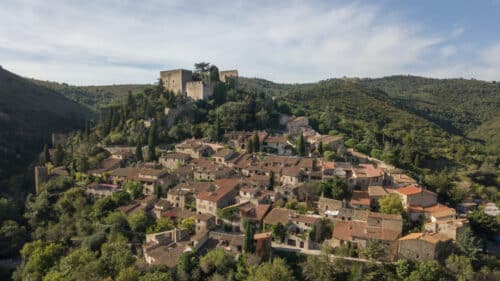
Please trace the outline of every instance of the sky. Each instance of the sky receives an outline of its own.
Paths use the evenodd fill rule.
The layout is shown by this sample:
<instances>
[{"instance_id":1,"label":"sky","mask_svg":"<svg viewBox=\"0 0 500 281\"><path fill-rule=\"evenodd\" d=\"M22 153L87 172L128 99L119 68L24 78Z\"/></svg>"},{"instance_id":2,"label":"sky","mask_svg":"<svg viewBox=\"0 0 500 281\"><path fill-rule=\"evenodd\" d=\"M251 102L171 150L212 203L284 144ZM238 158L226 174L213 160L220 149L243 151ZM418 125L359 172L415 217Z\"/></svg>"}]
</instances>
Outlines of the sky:
<instances>
[{"instance_id":1,"label":"sky","mask_svg":"<svg viewBox=\"0 0 500 281\"><path fill-rule=\"evenodd\" d=\"M160 0L148 1L64 0L0 0L0 66L23 76L78 85L89 85L151 83L157 80L160 71L179 68L192 69L194 63L203 61L213 63L221 69L238 69L240 76L262 78L278 82L292 83L313 82L334 77L380 77L399 74L407 74L440 78L473 78L483 80L500 80L500 0L466 1L455 0L411 1L382 0L378 1L240 1L234 0L176 1Z\"/></svg>"}]
</instances>

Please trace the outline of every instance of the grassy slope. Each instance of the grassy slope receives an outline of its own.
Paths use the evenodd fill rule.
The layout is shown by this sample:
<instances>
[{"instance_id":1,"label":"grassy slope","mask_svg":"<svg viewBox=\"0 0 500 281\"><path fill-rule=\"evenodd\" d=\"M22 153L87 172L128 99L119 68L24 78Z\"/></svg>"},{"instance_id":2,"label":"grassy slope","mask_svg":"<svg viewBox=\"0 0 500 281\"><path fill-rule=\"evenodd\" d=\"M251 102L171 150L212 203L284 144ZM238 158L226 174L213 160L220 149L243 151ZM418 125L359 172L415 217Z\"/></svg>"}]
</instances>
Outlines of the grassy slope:
<instances>
[{"instance_id":1,"label":"grassy slope","mask_svg":"<svg viewBox=\"0 0 500 281\"><path fill-rule=\"evenodd\" d=\"M34 160L36 154L40 152L44 143L48 143L52 132L63 132L84 126L85 120L92 117L91 110L67 98L61 94L48 88L42 87L28 79L16 75L0 68L0 180L21 170Z\"/></svg>"}]
</instances>

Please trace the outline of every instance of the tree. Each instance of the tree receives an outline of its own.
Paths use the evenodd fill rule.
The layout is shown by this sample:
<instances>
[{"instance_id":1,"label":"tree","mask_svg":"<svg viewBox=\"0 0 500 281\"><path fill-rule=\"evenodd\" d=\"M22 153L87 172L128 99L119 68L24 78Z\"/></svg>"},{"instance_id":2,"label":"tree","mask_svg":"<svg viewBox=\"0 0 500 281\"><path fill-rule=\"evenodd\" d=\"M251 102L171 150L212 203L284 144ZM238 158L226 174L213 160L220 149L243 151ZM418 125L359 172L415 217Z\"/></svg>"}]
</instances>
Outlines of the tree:
<instances>
[{"instance_id":1,"label":"tree","mask_svg":"<svg viewBox=\"0 0 500 281\"><path fill-rule=\"evenodd\" d=\"M431 260L429 261L425 261L418 263L414 271L412 271L410 275L404 281L434 281L438 280L440 281L449 280L446 274L443 269L436 260Z\"/></svg>"},{"instance_id":2,"label":"tree","mask_svg":"<svg viewBox=\"0 0 500 281\"><path fill-rule=\"evenodd\" d=\"M498 225L494 216L487 215L483 210L477 210L468 214L468 218L470 223L471 228L477 237L481 237L487 239L491 239L495 236L498 231Z\"/></svg>"},{"instance_id":3,"label":"tree","mask_svg":"<svg viewBox=\"0 0 500 281\"><path fill-rule=\"evenodd\" d=\"M26 228L24 226L20 226L16 221L6 220L1 224L0 233L0 258L4 258L11 257L17 255L18 251L19 251L26 240L27 236Z\"/></svg>"},{"instance_id":4,"label":"tree","mask_svg":"<svg viewBox=\"0 0 500 281\"><path fill-rule=\"evenodd\" d=\"M321 155L323 155L324 151L323 147L323 143L321 140L318 145L318 153Z\"/></svg>"},{"instance_id":5,"label":"tree","mask_svg":"<svg viewBox=\"0 0 500 281\"><path fill-rule=\"evenodd\" d=\"M104 220L104 221L110 228L110 232L115 233L128 234L130 230L130 226L128 222L127 218L123 213L117 211L110 213Z\"/></svg>"},{"instance_id":6,"label":"tree","mask_svg":"<svg viewBox=\"0 0 500 281\"><path fill-rule=\"evenodd\" d=\"M336 179L332 179L327 181L328 182L321 182L320 184L319 193L324 195L323 196L325 197L334 199L338 200L342 200L346 198L348 194L348 187L346 183L342 180L337 178Z\"/></svg>"},{"instance_id":7,"label":"tree","mask_svg":"<svg viewBox=\"0 0 500 281\"><path fill-rule=\"evenodd\" d=\"M247 280L248 275L249 271L248 266L248 260L247 255L243 253L239 258L238 260L235 277L237 278L235 279L239 281L243 281Z\"/></svg>"},{"instance_id":8,"label":"tree","mask_svg":"<svg viewBox=\"0 0 500 281\"><path fill-rule=\"evenodd\" d=\"M398 195L393 193L393 194L386 195L382 197L378 200L380 208L380 212L386 214L402 214L403 210L402 200L401 199Z\"/></svg>"},{"instance_id":9,"label":"tree","mask_svg":"<svg viewBox=\"0 0 500 281\"><path fill-rule=\"evenodd\" d=\"M370 259L375 260L379 259L380 258L384 255L384 248L383 244L380 241L371 239L367 241L365 249L363 250L363 254Z\"/></svg>"},{"instance_id":10,"label":"tree","mask_svg":"<svg viewBox=\"0 0 500 281\"><path fill-rule=\"evenodd\" d=\"M271 170L269 175L269 179L268 190L273 190L275 183L275 172Z\"/></svg>"},{"instance_id":11,"label":"tree","mask_svg":"<svg viewBox=\"0 0 500 281\"><path fill-rule=\"evenodd\" d=\"M252 139L249 138L247 141L246 145L246 149L247 153L252 154L254 152L254 148L253 144Z\"/></svg>"},{"instance_id":12,"label":"tree","mask_svg":"<svg viewBox=\"0 0 500 281\"><path fill-rule=\"evenodd\" d=\"M297 154L300 156L306 156L306 145L305 141L304 136L305 135L301 134L298 139L297 142L296 147L297 145L296 151L297 149Z\"/></svg>"},{"instance_id":13,"label":"tree","mask_svg":"<svg viewBox=\"0 0 500 281\"><path fill-rule=\"evenodd\" d=\"M139 279L139 274L137 270L134 266L132 266L120 271L120 272L116 278L115 281L138 281Z\"/></svg>"},{"instance_id":14,"label":"tree","mask_svg":"<svg viewBox=\"0 0 500 281\"><path fill-rule=\"evenodd\" d=\"M396 263L396 274L398 278L398 280L404 280L410 275L413 270L413 265L410 261L401 259L399 259Z\"/></svg>"},{"instance_id":15,"label":"tree","mask_svg":"<svg viewBox=\"0 0 500 281\"><path fill-rule=\"evenodd\" d=\"M477 255L479 244L475 237L473 235L472 231L467 227L462 231L457 234L456 243L459 253L468 257L473 261L477 260Z\"/></svg>"},{"instance_id":16,"label":"tree","mask_svg":"<svg viewBox=\"0 0 500 281\"><path fill-rule=\"evenodd\" d=\"M137 233L144 233L149 225L151 220L147 214L143 211L139 211L141 212L136 212L129 215L127 219L130 226L131 230Z\"/></svg>"},{"instance_id":17,"label":"tree","mask_svg":"<svg viewBox=\"0 0 500 281\"><path fill-rule=\"evenodd\" d=\"M246 253L254 253L255 251L255 239L254 241L255 228L252 222L248 220L245 220L243 224L244 225L245 233L245 237L243 247L243 251Z\"/></svg>"},{"instance_id":18,"label":"tree","mask_svg":"<svg viewBox=\"0 0 500 281\"><path fill-rule=\"evenodd\" d=\"M183 229L188 229L188 230L190 234L194 234L195 232L196 226L196 222L194 217L191 217L183 219L178 226Z\"/></svg>"},{"instance_id":19,"label":"tree","mask_svg":"<svg viewBox=\"0 0 500 281\"><path fill-rule=\"evenodd\" d=\"M177 265L176 272L176 278L182 281L186 281L191 280L194 272L197 268L198 264L198 261L196 255L192 252L183 252L179 258Z\"/></svg>"},{"instance_id":20,"label":"tree","mask_svg":"<svg viewBox=\"0 0 500 281\"><path fill-rule=\"evenodd\" d=\"M130 266L135 262L135 258L132 255L127 244L127 241L123 238L118 238L117 240L104 243L101 248L101 255L99 261L104 268L104 276L109 276L114 277L118 275L118 273Z\"/></svg>"},{"instance_id":21,"label":"tree","mask_svg":"<svg viewBox=\"0 0 500 281\"><path fill-rule=\"evenodd\" d=\"M54 158L54 165L56 166L60 166L62 165L64 161L65 153L63 148L61 144L58 144L55 153Z\"/></svg>"},{"instance_id":22,"label":"tree","mask_svg":"<svg viewBox=\"0 0 500 281\"><path fill-rule=\"evenodd\" d=\"M255 131L253 137L252 141L253 145L253 151L256 153L260 152L260 141L257 131Z\"/></svg>"},{"instance_id":23,"label":"tree","mask_svg":"<svg viewBox=\"0 0 500 281\"><path fill-rule=\"evenodd\" d=\"M272 262L263 263L257 267L251 267L248 277L247 281L294 281L295 279L292 272L288 267L283 259L279 258L275 258Z\"/></svg>"},{"instance_id":24,"label":"tree","mask_svg":"<svg viewBox=\"0 0 500 281\"><path fill-rule=\"evenodd\" d=\"M44 164L45 164L51 161L50 156L50 155L47 144L46 143L43 147L43 150L41 158L41 163Z\"/></svg>"},{"instance_id":25,"label":"tree","mask_svg":"<svg viewBox=\"0 0 500 281\"><path fill-rule=\"evenodd\" d=\"M148 228L147 232L150 233L155 233L170 230L174 228L174 226L172 222L169 218L165 217L161 217L158 219L157 220L155 225Z\"/></svg>"},{"instance_id":26,"label":"tree","mask_svg":"<svg viewBox=\"0 0 500 281\"><path fill-rule=\"evenodd\" d=\"M235 267L235 263L234 258L232 255L226 253L223 249L218 248L208 252L205 256L201 257L200 262L200 266L202 271L207 275L211 275L216 272L223 274L225 274L230 271Z\"/></svg>"},{"instance_id":27,"label":"tree","mask_svg":"<svg viewBox=\"0 0 500 281\"><path fill-rule=\"evenodd\" d=\"M445 263L447 268L457 279L457 281L471 281L475 280L475 276L473 268L471 264L471 260L464 256L452 255L447 258Z\"/></svg>"},{"instance_id":28,"label":"tree","mask_svg":"<svg viewBox=\"0 0 500 281\"><path fill-rule=\"evenodd\" d=\"M139 281L171 281L173 280L171 274L167 272L155 271L153 272L149 272L144 275L140 277L139 276Z\"/></svg>"},{"instance_id":29,"label":"tree","mask_svg":"<svg viewBox=\"0 0 500 281\"><path fill-rule=\"evenodd\" d=\"M335 268L327 255L322 255L318 256L308 255L306 261L302 265L302 273L306 281L307 280L313 281L320 280L337 280L337 273L335 270Z\"/></svg>"},{"instance_id":30,"label":"tree","mask_svg":"<svg viewBox=\"0 0 500 281\"><path fill-rule=\"evenodd\" d=\"M123 189L129 193L133 199L136 199L142 196L143 192L143 186L140 182L131 180L124 183Z\"/></svg>"},{"instance_id":31,"label":"tree","mask_svg":"<svg viewBox=\"0 0 500 281\"><path fill-rule=\"evenodd\" d=\"M64 252L64 248L60 244L52 243L45 244L41 240L37 240L25 244L21 251L21 256L23 261L22 265L18 267L14 276L22 280L42 280L43 276L49 271L51 267L55 265Z\"/></svg>"},{"instance_id":32,"label":"tree","mask_svg":"<svg viewBox=\"0 0 500 281\"><path fill-rule=\"evenodd\" d=\"M144 161L142 150L142 146L139 142L136 147L136 160L139 161Z\"/></svg>"},{"instance_id":33,"label":"tree","mask_svg":"<svg viewBox=\"0 0 500 281\"><path fill-rule=\"evenodd\" d=\"M148 161L153 161L157 160L156 149L157 134L156 129L156 121L153 121L150 128L149 127L148 142Z\"/></svg>"}]
</instances>

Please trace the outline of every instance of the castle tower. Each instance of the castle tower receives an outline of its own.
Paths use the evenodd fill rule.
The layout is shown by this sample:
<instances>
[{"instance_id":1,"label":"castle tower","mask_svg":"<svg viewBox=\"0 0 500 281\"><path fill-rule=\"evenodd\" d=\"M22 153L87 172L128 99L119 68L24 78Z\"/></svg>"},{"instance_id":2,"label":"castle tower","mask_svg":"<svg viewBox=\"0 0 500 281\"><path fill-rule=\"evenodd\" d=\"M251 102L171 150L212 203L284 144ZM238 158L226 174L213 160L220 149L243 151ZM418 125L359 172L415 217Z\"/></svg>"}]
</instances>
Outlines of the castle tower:
<instances>
[{"instance_id":1,"label":"castle tower","mask_svg":"<svg viewBox=\"0 0 500 281\"><path fill-rule=\"evenodd\" d=\"M166 90L174 92L176 94L186 94L186 83L192 81L192 71L188 70L180 69L174 70L160 71L160 78L162 81L163 85Z\"/></svg>"}]
</instances>

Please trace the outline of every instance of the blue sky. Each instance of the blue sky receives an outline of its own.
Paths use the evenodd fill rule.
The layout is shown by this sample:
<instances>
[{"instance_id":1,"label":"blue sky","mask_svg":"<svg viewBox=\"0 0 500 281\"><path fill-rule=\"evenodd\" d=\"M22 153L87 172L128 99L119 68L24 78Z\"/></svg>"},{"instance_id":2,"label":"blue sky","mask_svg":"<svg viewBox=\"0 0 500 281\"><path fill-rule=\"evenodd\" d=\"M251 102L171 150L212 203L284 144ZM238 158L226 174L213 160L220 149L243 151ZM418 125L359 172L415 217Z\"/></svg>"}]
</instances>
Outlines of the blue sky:
<instances>
[{"instance_id":1,"label":"blue sky","mask_svg":"<svg viewBox=\"0 0 500 281\"><path fill-rule=\"evenodd\" d=\"M0 64L5 68L25 76L80 85L99 84L150 83L156 81L160 70L175 68L191 68L195 62L206 61L216 64L221 69L238 69L242 76L263 78L279 82L311 82L334 77L379 77L396 74L409 74L442 78L460 77L487 80L500 80L500 0L468 1L289 1L124 1L0 0Z\"/></svg>"}]
</instances>

